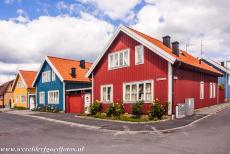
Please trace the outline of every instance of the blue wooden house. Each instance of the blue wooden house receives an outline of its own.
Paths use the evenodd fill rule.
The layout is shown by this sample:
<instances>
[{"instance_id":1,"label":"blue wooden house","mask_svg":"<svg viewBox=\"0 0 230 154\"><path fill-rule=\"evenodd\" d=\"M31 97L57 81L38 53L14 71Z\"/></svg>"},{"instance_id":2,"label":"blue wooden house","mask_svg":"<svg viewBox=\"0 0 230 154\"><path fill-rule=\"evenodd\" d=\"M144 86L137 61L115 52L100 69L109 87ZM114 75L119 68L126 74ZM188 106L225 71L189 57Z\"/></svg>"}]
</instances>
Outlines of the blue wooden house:
<instances>
[{"instance_id":1,"label":"blue wooden house","mask_svg":"<svg viewBox=\"0 0 230 154\"><path fill-rule=\"evenodd\" d=\"M230 71L226 66L226 62L223 62L219 63L210 59L205 57L206 58L202 58L202 61L208 64L213 67L219 71L224 75L220 77L218 77L218 84L220 85L224 85L225 91L225 92L224 96L225 100L229 100L230 98Z\"/></svg>"},{"instance_id":2,"label":"blue wooden house","mask_svg":"<svg viewBox=\"0 0 230 154\"><path fill-rule=\"evenodd\" d=\"M87 78L85 76L92 64L93 63L85 62L85 60L80 60L80 61L61 58L56 57L46 56L34 80L33 85L36 89L37 98L36 103L37 108L42 105L46 106L50 106L52 108L57 108L61 111L68 113L83 113L88 111L91 102L91 81Z\"/></svg>"}]
</instances>

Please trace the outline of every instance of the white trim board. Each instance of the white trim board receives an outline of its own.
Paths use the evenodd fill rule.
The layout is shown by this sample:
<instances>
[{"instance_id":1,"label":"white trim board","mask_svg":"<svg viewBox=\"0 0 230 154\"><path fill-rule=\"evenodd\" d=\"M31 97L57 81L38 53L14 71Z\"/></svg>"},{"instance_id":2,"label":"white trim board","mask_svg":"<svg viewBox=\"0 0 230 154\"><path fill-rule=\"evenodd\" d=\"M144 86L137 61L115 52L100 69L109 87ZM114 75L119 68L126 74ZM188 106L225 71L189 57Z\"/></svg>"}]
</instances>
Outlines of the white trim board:
<instances>
[{"instance_id":1,"label":"white trim board","mask_svg":"<svg viewBox=\"0 0 230 154\"><path fill-rule=\"evenodd\" d=\"M90 88L83 88L73 89L65 90L68 92L75 91L88 90L92 90L92 87L88 87Z\"/></svg>"},{"instance_id":2,"label":"white trim board","mask_svg":"<svg viewBox=\"0 0 230 154\"><path fill-rule=\"evenodd\" d=\"M169 54L152 43L148 41L134 32L128 28L124 26L120 26L115 32L109 41L104 48L101 53L92 66L88 72L87 71L86 77L88 78L90 76L97 65L106 52L120 32L122 32L124 33L135 40L139 42L143 45L148 48L155 53L161 57L165 59L171 63L173 64L176 60L176 58Z\"/></svg>"},{"instance_id":3,"label":"white trim board","mask_svg":"<svg viewBox=\"0 0 230 154\"><path fill-rule=\"evenodd\" d=\"M43 66L44 66L45 62L47 62L58 77L63 83L64 79L63 78L54 66L47 56L46 56L41 65L38 72L37 73L37 74L32 84L32 86L35 86L35 83L40 73Z\"/></svg>"}]
</instances>

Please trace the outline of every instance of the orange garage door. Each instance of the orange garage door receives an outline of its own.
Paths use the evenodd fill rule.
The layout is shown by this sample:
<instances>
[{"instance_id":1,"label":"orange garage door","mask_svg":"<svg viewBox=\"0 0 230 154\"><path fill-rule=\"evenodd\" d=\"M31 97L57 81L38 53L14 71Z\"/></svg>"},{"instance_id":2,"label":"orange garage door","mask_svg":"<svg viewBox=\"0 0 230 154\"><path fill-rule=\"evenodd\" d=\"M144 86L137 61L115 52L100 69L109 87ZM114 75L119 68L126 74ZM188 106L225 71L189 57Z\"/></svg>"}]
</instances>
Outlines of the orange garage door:
<instances>
[{"instance_id":1,"label":"orange garage door","mask_svg":"<svg viewBox=\"0 0 230 154\"><path fill-rule=\"evenodd\" d=\"M84 107L83 100L81 96L83 95L79 94L74 94L72 95L67 95L66 100L66 112L69 113L84 113Z\"/></svg>"}]
</instances>

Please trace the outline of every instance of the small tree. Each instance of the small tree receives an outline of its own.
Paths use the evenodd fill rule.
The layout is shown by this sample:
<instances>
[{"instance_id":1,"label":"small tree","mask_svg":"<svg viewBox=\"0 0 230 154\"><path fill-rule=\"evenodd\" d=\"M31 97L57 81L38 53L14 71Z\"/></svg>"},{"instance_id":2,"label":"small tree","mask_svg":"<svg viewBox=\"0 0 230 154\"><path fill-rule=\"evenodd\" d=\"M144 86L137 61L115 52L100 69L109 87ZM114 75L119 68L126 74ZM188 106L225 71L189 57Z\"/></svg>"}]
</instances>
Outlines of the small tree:
<instances>
[{"instance_id":1,"label":"small tree","mask_svg":"<svg viewBox=\"0 0 230 154\"><path fill-rule=\"evenodd\" d=\"M159 103L161 102L156 102L152 104L150 113L149 114L150 119L158 118L156 119L162 119L163 115L165 115L166 112L164 106Z\"/></svg>"},{"instance_id":2,"label":"small tree","mask_svg":"<svg viewBox=\"0 0 230 154\"><path fill-rule=\"evenodd\" d=\"M95 115L99 112L101 112L102 105L101 104L99 101L94 102L92 105L91 103L90 110L91 114L94 115Z\"/></svg>"},{"instance_id":3,"label":"small tree","mask_svg":"<svg viewBox=\"0 0 230 154\"><path fill-rule=\"evenodd\" d=\"M143 101L138 101L140 102L135 102L137 103L133 104L132 109L132 113L134 116L134 118L140 118L140 117L143 113L142 109L143 107Z\"/></svg>"},{"instance_id":4,"label":"small tree","mask_svg":"<svg viewBox=\"0 0 230 154\"><path fill-rule=\"evenodd\" d=\"M109 117L113 116L118 117L124 113L124 109L123 106L118 103L114 103L112 104L111 104L106 113L108 117Z\"/></svg>"}]
</instances>

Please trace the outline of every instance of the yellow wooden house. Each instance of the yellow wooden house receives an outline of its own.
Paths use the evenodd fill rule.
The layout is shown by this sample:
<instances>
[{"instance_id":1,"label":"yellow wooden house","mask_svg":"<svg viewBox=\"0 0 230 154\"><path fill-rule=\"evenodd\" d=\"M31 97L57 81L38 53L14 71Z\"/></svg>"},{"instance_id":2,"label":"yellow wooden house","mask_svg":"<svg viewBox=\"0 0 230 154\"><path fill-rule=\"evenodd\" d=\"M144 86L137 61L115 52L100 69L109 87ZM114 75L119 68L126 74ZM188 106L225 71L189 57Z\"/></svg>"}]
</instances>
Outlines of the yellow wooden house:
<instances>
[{"instance_id":1,"label":"yellow wooden house","mask_svg":"<svg viewBox=\"0 0 230 154\"><path fill-rule=\"evenodd\" d=\"M32 84L37 72L33 71L21 70L19 70L15 80L14 81L12 89L13 93L13 100L12 107L21 107L30 108L34 108L36 103L36 91L34 87L32 87Z\"/></svg>"}]
</instances>

